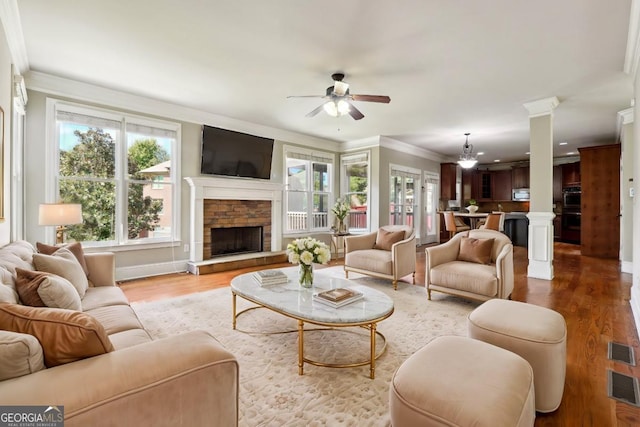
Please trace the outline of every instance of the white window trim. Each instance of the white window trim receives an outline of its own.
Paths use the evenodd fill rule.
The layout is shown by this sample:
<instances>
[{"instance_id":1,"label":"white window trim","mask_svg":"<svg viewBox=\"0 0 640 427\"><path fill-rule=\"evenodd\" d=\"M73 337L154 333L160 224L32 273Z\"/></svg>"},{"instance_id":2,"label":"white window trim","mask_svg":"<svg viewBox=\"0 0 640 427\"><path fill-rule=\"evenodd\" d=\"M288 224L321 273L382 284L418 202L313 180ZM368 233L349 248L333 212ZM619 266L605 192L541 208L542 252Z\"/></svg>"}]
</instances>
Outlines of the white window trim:
<instances>
[{"instance_id":1,"label":"white window trim","mask_svg":"<svg viewBox=\"0 0 640 427\"><path fill-rule=\"evenodd\" d=\"M287 145L283 145L283 169L282 173L284 186L283 193L283 198L282 221L283 236L292 237L296 237L306 235L310 233L327 232L330 230L330 226L320 229L316 229L309 227L305 230L287 230L287 205L288 201L287 196L288 189L287 164L287 157L299 158L295 156L303 156L309 158L304 160L309 160L312 162L326 163L331 165L331 173L330 192L324 192L329 194L329 205L334 206L332 204L335 199L334 194L334 185L336 173L336 154L331 152L318 150L313 150L301 147ZM314 204L310 199L309 208ZM328 214L333 218L330 208ZM315 192L311 190L311 195ZM328 221L329 224L333 221Z\"/></svg>"},{"instance_id":2,"label":"white window trim","mask_svg":"<svg viewBox=\"0 0 640 427\"><path fill-rule=\"evenodd\" d=\"M45 203L51 203L56 202L58 197L58 187L56 178L59 166L58 146L56 124L56 111L60 109L80 114L95 115L121 122L121 138L124 142L116 152L116 162L121 161L120 157L126 154L126 126L128 121L138 124L172 131L176 134L171 154L174 167L171 171L172 199L172 237L166 238L156 238L140 241L130 240L124 241L123 231L124 222L119 218L120 227L116 232L116 243L111 242L88 242L87 247L114 248L126 249L127 246L136 249L166 247L175 246L175 242L181 242L181 173L180 169L181 161L181 123L166 121L128 113L61 100L54 98L47 97L46 102L45 157L45 176L49 179L45 180ZM126 205L124 191L119 191L116 197L120 198L120 205ZM115 214L122 216L122 211ZM47 236L54 234L47 232Z\"/></svg>"},{"instance_id":3,"label":"white window trim","mask_svg":"<svg viewBox=\"0 0 640 427\"><path fill-rule=\"evenodd\" d=\"M422 184L422 170L402 165L390 164L389 167L389 181L392 176L399 176L405 178L409 177L414 179L414 205L413 203L414 210L413 225L416 235L420 236L421 230L421 223L422 219L421 210L422 205L421 200L422 196L421 192ZM391 217L390 205L388 207L387 205L388 217ZM405 211L402 215L406 215ZM403 205L404 207L404 200Z\"/></svg>"},{"instance_id":4,"label":"white window trim","mask_svg":"<svg viewBox=\"0 0 640 427\"><path fill-rule=\"evenodd\" d=\"M342 154L340 157L340 197L345 197L346 193L348 193L348 184L345 167L348 161L362 159L356 163L367 163L367 220L366 229L359 231L366 233L371 231L371 223L372 211L371 207L372 163L371 164L372 156L371 150L365 150L363 151L351 152Z\"/></svg>"}]
</instances>

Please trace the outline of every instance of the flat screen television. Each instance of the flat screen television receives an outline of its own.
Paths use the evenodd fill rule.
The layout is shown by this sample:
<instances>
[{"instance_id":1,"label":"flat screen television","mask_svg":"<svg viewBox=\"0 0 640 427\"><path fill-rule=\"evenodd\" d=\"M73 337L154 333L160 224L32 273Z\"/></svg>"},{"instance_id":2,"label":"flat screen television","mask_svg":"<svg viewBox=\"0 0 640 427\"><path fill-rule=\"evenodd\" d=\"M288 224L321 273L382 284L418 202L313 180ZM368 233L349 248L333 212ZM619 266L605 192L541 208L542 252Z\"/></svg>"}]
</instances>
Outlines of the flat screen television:
<instances>
[{"instance_id":1,"label":"flat screen television","mask_svg":"<svg viewBox=\"0 0 640 427\"><path fill-rule=\"evenodd\" d=\"M219 128L203 125L202 132L201 167L201 174L266 179L270 179L274 140Z\"/></svg>"}]
</instances>

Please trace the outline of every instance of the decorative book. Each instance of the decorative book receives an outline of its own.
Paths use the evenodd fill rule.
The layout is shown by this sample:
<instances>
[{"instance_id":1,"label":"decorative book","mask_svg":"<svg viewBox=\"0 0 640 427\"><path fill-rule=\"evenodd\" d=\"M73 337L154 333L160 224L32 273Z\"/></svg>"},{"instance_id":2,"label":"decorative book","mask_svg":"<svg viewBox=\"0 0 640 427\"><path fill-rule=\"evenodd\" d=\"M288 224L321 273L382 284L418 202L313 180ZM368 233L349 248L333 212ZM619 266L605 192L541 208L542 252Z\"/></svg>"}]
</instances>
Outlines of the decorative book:
<instances>
[{"instance_id":1,"label":"decorative book","mask_svg":"<svg viewBox=\"0 0 640 427\"><path fill-rule=\"evenodd\" d=\"M363 293L346 288L338 288L317 293L313 295L313 300L337 308L359 300L363 298Z\"/></svg>"},{"instance_id":2,"label":"decorative book","mask_svg":"<svg viewBox=\"0 0 640 427\"><path fill-rule=\"evenodd\" d=\"M276 269L274 270L267 270L257 271L253 273L253 277L259 284L264 285L271 285L282 284L287 283L288 277L281 271Z\"/></svg>"}]
</instances>

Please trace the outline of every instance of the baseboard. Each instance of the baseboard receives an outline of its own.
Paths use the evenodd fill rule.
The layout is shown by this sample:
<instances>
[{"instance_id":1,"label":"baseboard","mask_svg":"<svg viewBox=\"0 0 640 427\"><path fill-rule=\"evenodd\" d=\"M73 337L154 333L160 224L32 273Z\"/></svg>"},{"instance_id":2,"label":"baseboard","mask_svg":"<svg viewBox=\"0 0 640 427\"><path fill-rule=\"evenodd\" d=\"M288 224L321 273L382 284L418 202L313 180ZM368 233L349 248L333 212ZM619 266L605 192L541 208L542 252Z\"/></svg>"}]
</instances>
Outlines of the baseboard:
<instances>
[{"instance_id":1,"label":"baseboard","mask_svg":"<svg viewBox=\"0 0 640 427\"><path fill-rule=\"evenodd\" d=\"M626 273L632 274L633 272L633 262L627 261L622 261L621 264L621 272Z\"/></svg>"},{"instance_id":2,"label":"baseboard","mask_svg":"<svg viewBox=\"0 0 640 427\"><path fill-rule=\"evenodd\" d=\"M120 281L129 280L165 274L185 272L187 271L187 260L181 260L183 261L178 261L162 263L150 264L116 268L116 281Z\"/></svg>"}]
</instances>

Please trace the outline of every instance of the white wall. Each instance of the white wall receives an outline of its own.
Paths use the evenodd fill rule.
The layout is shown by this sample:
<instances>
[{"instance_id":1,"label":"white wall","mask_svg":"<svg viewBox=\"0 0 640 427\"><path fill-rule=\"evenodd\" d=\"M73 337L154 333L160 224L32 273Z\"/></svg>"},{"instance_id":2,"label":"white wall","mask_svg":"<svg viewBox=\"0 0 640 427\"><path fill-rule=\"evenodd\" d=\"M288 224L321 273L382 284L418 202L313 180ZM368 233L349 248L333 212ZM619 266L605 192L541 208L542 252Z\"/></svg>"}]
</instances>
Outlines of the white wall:
<instances>
[{"instance_id":1,"label":"white wall","mask_svg":"<svg viewBox=\"0 0 640 427\"><path fill-rule=\"evenodd\" d=\"M12 61L4 30L0 32L0 106L4 112L3 116L4 120L0 125L3 129L3 132L0 136L0 143L4 143L0 149L2 153L2 186L3 212L0 212L0 217L4 217L0 221L0 245L8 243L11 237L10 182L10 162L11 128L13 107L12 98Z\"/></svg>"}]
</instances>

